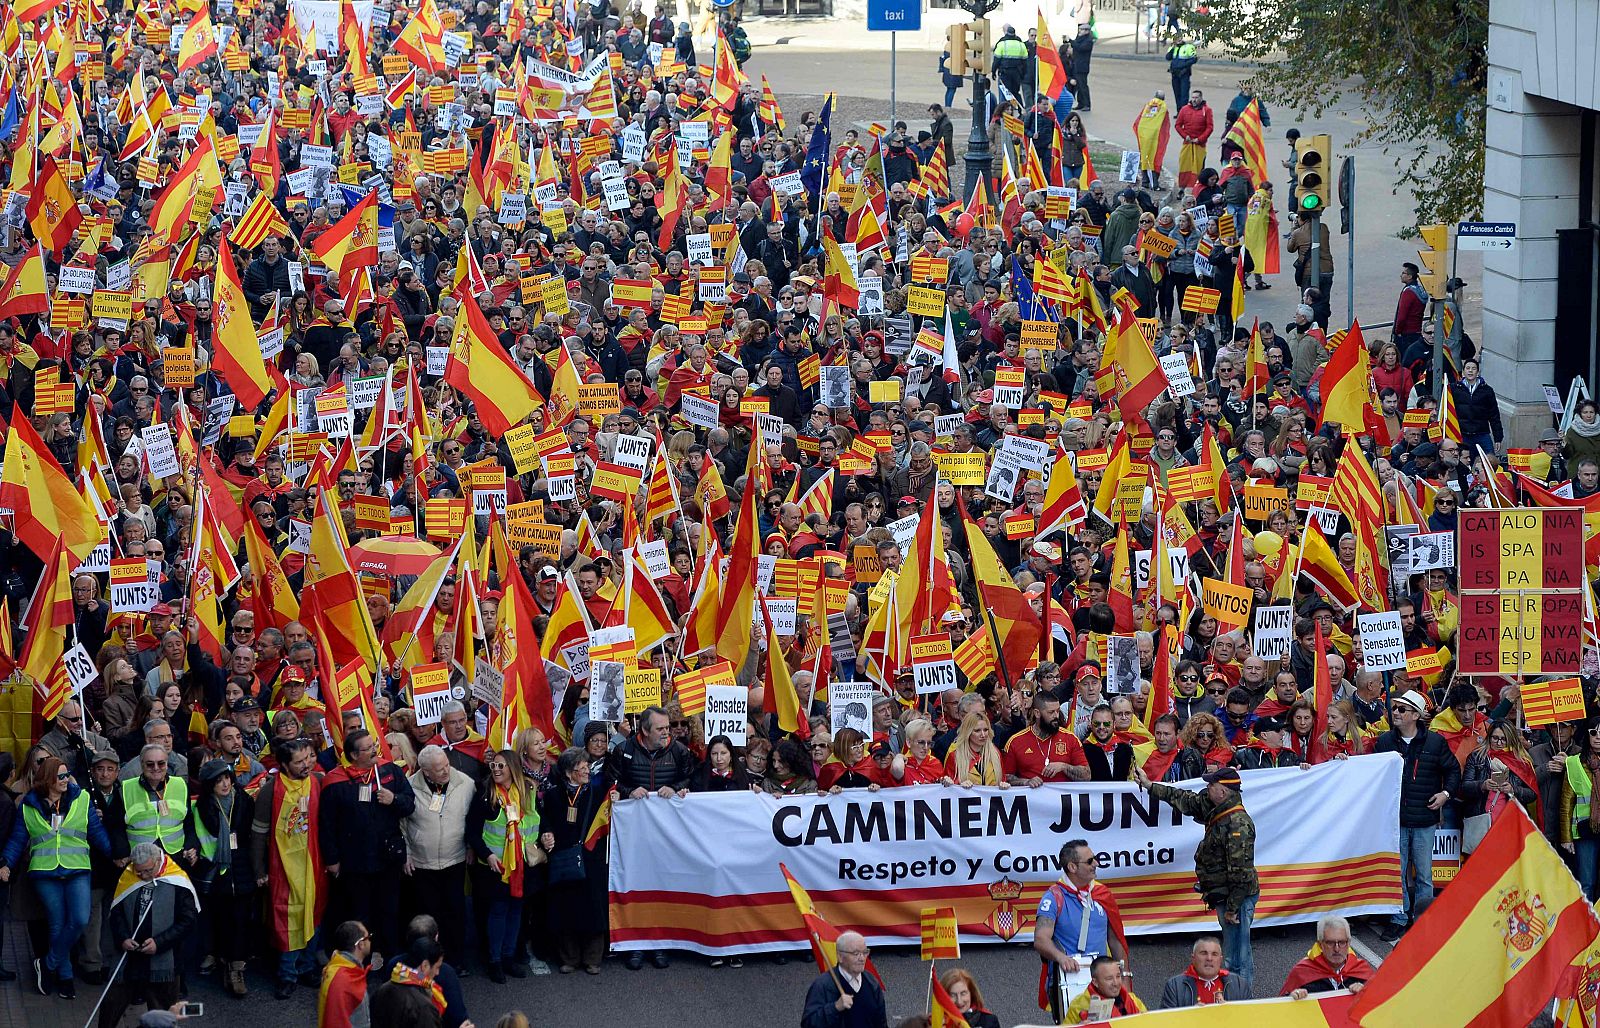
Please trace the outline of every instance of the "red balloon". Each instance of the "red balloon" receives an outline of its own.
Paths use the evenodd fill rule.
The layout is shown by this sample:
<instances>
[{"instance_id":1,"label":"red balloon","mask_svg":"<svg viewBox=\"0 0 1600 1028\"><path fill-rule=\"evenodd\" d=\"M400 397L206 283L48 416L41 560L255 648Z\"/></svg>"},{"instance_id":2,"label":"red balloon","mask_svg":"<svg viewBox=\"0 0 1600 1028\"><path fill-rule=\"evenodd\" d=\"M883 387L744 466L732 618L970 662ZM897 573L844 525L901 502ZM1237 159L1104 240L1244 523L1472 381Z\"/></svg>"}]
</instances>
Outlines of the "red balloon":
<instances>
[{"instance_id":1,"label":"red balloon","mask_svg":"<svg viewBox=\"0 0 1600 1028\"><path fill-rule=\"evenodd\" d=\"M954 231L959 238L966 239L974 227L974 220L970 213L964 212L957 217L954 227Z\"/></svg>"}]
</instances>

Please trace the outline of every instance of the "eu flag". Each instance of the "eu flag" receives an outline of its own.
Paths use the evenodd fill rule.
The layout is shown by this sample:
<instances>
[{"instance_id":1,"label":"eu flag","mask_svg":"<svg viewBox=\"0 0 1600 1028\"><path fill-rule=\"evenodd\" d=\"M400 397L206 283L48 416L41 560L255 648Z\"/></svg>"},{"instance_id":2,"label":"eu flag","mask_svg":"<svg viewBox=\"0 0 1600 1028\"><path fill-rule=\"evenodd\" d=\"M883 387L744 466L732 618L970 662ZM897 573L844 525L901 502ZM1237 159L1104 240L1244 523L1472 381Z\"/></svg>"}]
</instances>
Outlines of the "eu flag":
<instances>
[{"instance_id":1,"label":"eu flag","mask_svg":"<svg viewBox=\"0 0 1600 1028\"><path fill-rule=\"evenodd\" d=\"M801 181L812 197L816 198L822 196L822 187L830 166L831 144L831 116L834 99L833 94L829 94L821 110L816 127L812 131L804 164L801 170Z\"/></svg>"},{"instance_id":2,"label":"eu flag","mask_svg":"<svg viewBox=\"0 0 1600 1028\"><path fill-rule=\"evenodd\" d=\"M1024 271L1017 256L1012 256L1011 279L1013 297L1019 308L1019 317L1025 320L1041 321L1046 320L1059 322L1059 315L1050 303L1037 297L1028 275Z\"/></svg>"}]
</instances>

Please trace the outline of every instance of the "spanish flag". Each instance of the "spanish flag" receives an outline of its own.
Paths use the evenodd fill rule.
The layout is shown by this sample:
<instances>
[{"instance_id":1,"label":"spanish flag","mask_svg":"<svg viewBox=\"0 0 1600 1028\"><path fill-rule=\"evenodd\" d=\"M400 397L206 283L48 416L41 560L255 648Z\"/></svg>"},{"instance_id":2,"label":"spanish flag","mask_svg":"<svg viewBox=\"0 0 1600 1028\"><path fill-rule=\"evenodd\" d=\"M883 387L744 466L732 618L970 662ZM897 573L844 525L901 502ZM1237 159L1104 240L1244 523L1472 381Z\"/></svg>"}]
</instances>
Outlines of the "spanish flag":
<instances>
[{"instance_id":1,"label":"spanish flag","mask_svg":"<svg viewBox=\"0 0 1600 1028\"><path fill-rule=\"evenodd\" d=\"M1324 401L1322 413L1322 423L1333 422L1356 430L1365 423L1364 414L1369 395L1370 364L1367 347L1357 322L1352 322L1350 328L1330 357L1323 374L1321 390Z\"/></svg>"},{"instance_id":2,"label":"spanish flag","mask_svg":"<svg viewBox=\"0 0 1600 1028\"><path fill-rule=\"evenodd\" d=\"M462 290L458 295L461 304L463 319L446 370L445 381L471 399L485 429L493 439L499 439L513 427L525 421L539 406L539 399L532 385L498 340L474 297Z\"/></svg>"},{"instance_id":3,"label":"spanish flag","mask_svg":"<svg viewBox=\"0 0 1600 1028\"><path fill-rule=\"evenodd\" d=\"M49 302L45 276L45 268L40 244L36 242L24 255L23 259L11 269L0 289L0 318L28 314L41 314L48 311Z\"/></svg>"},{"instance_id":4,"label":"spanish flag","mask_svg":"<svg viewBox=\"0 0 1600 1028\"><path fill-rule=\"evenodd\" d=\"M194 899L197 911L201 905L192 882L170 855L163 853L163 863L154 877L148 881L139 877L131 861L124 869L117 883L111 904L112 908L133 896L146 884L156 882L165 882L188 891Z\"/></svg>"},{"instance_id":5,"label":"spanish flag","mask_svg":"<svg viewBox=\"0 0 1600 1028\"><path fill-rule=\"evenodd\" d=\"M98 545L107 539L106 529L97 517L92 504L77 490L27 416L14 416L5 442L3 470L0 474L0 505L14 510L14 534L37 556L46 557L53 553L58 539L79 563Z\"/></svg>"},{"instance_id":6,"label":"spanish flag","mask_svg":"<svg viewBox=\"0 0 1600 1028\"><path fill-rule=\"evenodd\" d=\"M784 863L780 863L779 868L790 890L791 896L804 924L819 971L826 974L838 965L837 942L840 932L819 914L807 891L795 878ZM882 978L869 957L865 968L883 986Z\"/></svg>"},{"instance_id":7,"label":"spanish flag","mask_svg":"<svg viewBox=\"0 0 1600 1028\"><path fill-rule=\"evenodd\" d=\"M377 194L375 190L370 192L334 224L309 244L308 248L326 268L342 276L347 265L352 268L369 267L377 264Z\"/></svg>"},{"instance_id":8,"label":"spanish flag","mask_svg":"<svg viewBox=\"0 0 1600 1028\"><path fill-rule=\"evenodd\" d=\"M245 409L252 412L265 401L275 384L262 355L259 340L230 247L219 247L215 285L213 325L214 364Z\"/></svg>"},{"instance_id":9,"label":"spanish flag","mask_svg":"<svg viewBox=\"0 0 1600 1028\"><path fill-rule=\"evenodd\" d=\"M210 17L208 5L202 5L193 15L182 36L178 58L178 65L180 72L194 70L208 58L215 56L218 51L217 39Z\"/></svg>"},{"instance_id":10,"label":"spanish flag","mask_svg":"<svg viewBox=\"0 0 1600 1028\"><path fill-rule=\"evenodd\" d=\"M71 240L82 220L82 215L69 186L54 158L45 156L31 185L32 193L26 208L26 215L37 239L45 250L60 254Z\"/></svg>"},{"instance_id":11,"label":"spanish flag","mask_svg":"<svg viewBox=\"0 0 1600 1028\"><path fill-rule=\"evenodd\" d=\"M969 1022L965 1018L940 981L930 974L930 1028L970 1028ZM1043 28L1043 19L1041 14L1040 21Z\"/></svg>"},{"instance_id":12,"label":"spanish flag","mask_svg":"<svg viewBox=\"0 0 1600 1028\"><path fill-rule=\"evenodd\" d=\"M1351 1019L1365 1028L1427 1024L1483 1028L1531 1023L1548 1005L1568 977L1570 967L1600 936L1600 919L1548 841L1518 805L1506 808L1458 875L1397 946L1351 1008Z\"/></svg>"},{"instance_id":13,"label":"spanish flag","mask_svg":"<svg viewBox=\"0 0 1600 1028\"><path fill-rule=\"evenodd\" d=\"M75 621L70 570L80 561L58 544L46 567L50 569L41 580L28 607L24 623L26 630L24 648L20 656L20 669L24 676L32 680L41 699L39 710L42 719L53 719L74 695L62 658L67 646L66 628Z\"/></svg>"},{"instance_id":14,"label":"spanish flag","mask_svg":"<svg viewBox=\"0 0 1600 1028\"><path fill-rule=\"evenodd\" d=\"M597 810L584 841L585 850L593 851L596 845L609 834L612 811L612 803L609 793Z\"/></svg>"}]
</instances>

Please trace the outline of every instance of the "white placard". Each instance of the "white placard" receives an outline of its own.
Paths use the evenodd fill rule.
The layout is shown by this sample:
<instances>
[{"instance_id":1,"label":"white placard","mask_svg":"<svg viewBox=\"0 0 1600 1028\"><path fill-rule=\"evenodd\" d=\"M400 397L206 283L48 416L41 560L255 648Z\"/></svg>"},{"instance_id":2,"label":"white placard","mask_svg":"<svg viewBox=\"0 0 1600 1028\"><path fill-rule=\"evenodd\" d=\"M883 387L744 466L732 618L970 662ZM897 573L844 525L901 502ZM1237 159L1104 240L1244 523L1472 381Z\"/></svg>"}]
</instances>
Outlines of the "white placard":
<instances>
[{"instance_id":1,"label":"white placard","mask_svg":"<svg viewBox=\"0 0 1600 1028\"><path fill-rule=\"evenodd\" d=\"M334 151L332 146L325 145L303 144L301 148L301 166L307 168L332 168Z\"/></svg>"},{"instance_id":2,"label":"white placard","mask_svg":"<svg viewBox=\"0 0 1600 1028\"><path fill-rule=\"evenodd\" d=\"M170 427L163 423L144 427L141 432L149 475L153 478L166 478L181 474L181 466L174 447Z\"/></svg>"},{"instance_id":3,"label":"white placard","mask_svg":"<svg viewBox=\"0 0 1600 1028\"><path fill-rule=\"evenodd\" d=\"M1138 150L1123 150L1121 156L1119 174L1119 181L1131 183L1137 181L1139 173L1140 155Z\"/></svg>"},{"instance_id":4,"label":"white placard","mask_svg":"<svg viewBox=\"0 0 1600 1028\"><path fill-rule=\"evenodd\" d=\"M1293 624L1295 616L1293 608L1287 605L1259 606L1255 612L1255 619L1252 651L1255 656L1263 660L1275 660L1287 657L1291 649Z\"/></svg>"},{"instance_id":5,"label":"white placard","mask_svg":"<svg viewBox=\"0 0 1600 1028\"><path fill-rule=\"evenodd\" d=\"M735 748L747 745L748 703L749 690L738 686L721 686L713 685L706 688L706 705L704 713L704 734L707 741L719 735L726 736Z\"/></svg>"},{"instance_id":6,"label":"white placard","mask_svg":"<svg viewBox=\"0 0 1600 1028\"><path fill-rule=\"evenodd\" d=\"M757 414L756 419L763 446L778 447L782 445L783 439L784 422L780 417L768 414Z\"/></svg>"},{"instance_id":7,"label":"white placard","mask_svg":"<svg viewBox=\"0 0 1600 1028\"><path fill-rule=\"evenodd\" d=\"M1384 671L1402 669L1406 664L1405 642L1399 613L1394 611L1383 611L1357 615L1357 623L1361 637L1364 668L1369 671Z\"/></svg>"},{"instance_id":8,"label":"white placard","mask_svg":"<svg viewBox=\"0 0 1600 1028\"><path fill-rule=\"evenodd\" d=\"M1455 533L1450 531L1417 534L1407 537L1407 571L1411 574L1436 569L1450 569L1455 567Z\"/></svg>"},{"instance_id":9,"label":"white placard","mask_svg":"<svg viewBox=\"0 0 1600 1028\"><path fill-rule=\"evenodd\" d=\"M153 582L148 579L133 583L112 583L111 588L111 604L113 613L148 613L160 600L158 582Z\"/></svg>"},{"instance_id":10,"label":"white placard","mask_svg":"<svg viewBox=\"0 0 1600 1028\"><path fill-rule=\"evenodd\" d=\"M872 734L872 708L876 690L871 682L830 682L829 689L830 726L832 733L837 734L840 729L848 727L860 732L865 738L870 739Z\"/></svg>"},{"instance_id":11,"label":"white placard","mask_svg":"<svg viewBox=\"0 0 1600 1028\"><path fill-rule=\"evenodd\" d=\"M867 274L858 276L857 280L859 299L857 314L881 316L885 311L882 278L878 275Z\"/></svg>"},{"instance_id":12,"label":"white placard","mask_svg":"<svg viewBox=\"0 0 1600 1028\"><path fill-rule=\"evenodd\" d=\"M1108 637L1106 652L1107 656L1105 684L1105 693L1117 695L1133 695L1138 692L1142 678L1142 671L1137 648L1137 639L1130 635Z\"/></svg>"},{"instance_id":13,"label":"white placard","mask_svg":"<svg viewBox=\"0 0 1600 1028\"><path fill-rule=\"evenodd\" d=\"M1174 352L1161 356L1160 363L1169 382L1169 392L1175 399L1193 394L1195 387L1190 372L1186 356L1180 352Z\"/></svg>"},{"instance_id":14,"label":"white placard","mask_svg":"<svg viewBox=\"0 0 1600 1028\"><path fill-rule=\"evenodd\" d=\"M501 225L514 225L523 223L527 217L527 199L524 193L504 193L502 197L498 220Z\"/></svg>"},{"instance_id":15,"label":"white placard","mask_svg":"<svg viewBox=\"0 0 1600 1028\"><path fill-rule=\"evenodd\" d=\"M687 262L693 266L708 266L714 263L712 254L713 250L710 233L691 233L686 236L687 256Z\"/></svg>"},{"instance_id":16,"label":"white placard","mask_svg":"<svg viewBox=\"0 0 1600 1028\"><path fill-rule=\"evenodd\" d=\"M912 667L915 686L917 695L926 695L942 693L947 689L958 688L957 681L956 666L952 658L926 662L913 662Z\"/></svg>"},{"instance_id":17,"label":"white placard","mask_svg":"<svg viewBox=\"0 0 1600 1028\"><path fill-rule=\"evenodd\" d=\"M613 456L614 463L643 472L647 472L651 464L653 445L651 437L639 435L616 435Z\"/></svg>"},{"instance_id":18,"label":"white placard","mask_svg":"<svg viewBox=\"0 0 1600 1028\"><path fill-rule=\"evenodd\" d=\"M450 351L448 346L428 346L426 350L427 374L431 376L441 376L445 373Z\"/></svg>"},{"instance_id":19,"label":"white placard","mask_svg":"<svg viewBox=\"0 0 1600 1028\"><path fill-rule=\"evenodd\" d=\"M639 162L643 160L644 151L647 140L643 128L638 125L630 125L624 130L622 138L623 144L622 148L623 160L627 162Z\"/></svg>"},{"instance_id":20,"label":"white placard","mask_svg":"<svg viewBox=\"0 0 1600 1028\"><path fill-rule=\"evenodd\" d=\"M770 178L769 182L774 192L783 194L787 196L797 196L805 193L805 188L802 182L802 177L799 170Z\"/></svg>"},{"instance_id":21,"label":"white placard","mask_svg":"<svg viewBox=\"0 0 1600 1028\"><path fill-rule=\"evenodd\" d=\"M638 544L636 551L652 579L659 580L672 573L672 569L666 541L661 539L654 539Z\"/></svg>"},{"instance_id":22,"label":"white placard","mask_svg":"<svg viewBox=\"0 0 1600 1028\"><path fill-rule=\"evenodd\" d=\"M112 552L110 541L106 541L96 546L87 556L83 562L73 569L72 574L93 573L108 573Z\"/></svg>"},{"instance_id":23,"label":"white placard","mask_svg":"<svg viewBox=\"0 0 1600 1028\"><path fill-rule=\"evenodd\" d=\"M95 269L75 266L64 266L59 269L58 278L58 287L61 292L84 294L92 294L96 287L96 276Z\"/></svg>"},{"instance_id":24,"label":"white placard","mask_svg":"<svg viewBox=\"0 0 1600 1028\"><path fill-rule=\"evenodd\" d=\"M354 410L368 410L375 407L384 387L385 376L367 376L347 381L347 389L350 406Z\"/></svg>"},{"instance_id":25,"label":"white placard","mask_svg":"<svg viewBox=\"0 0 1600 1028\"><path fill-rule=\"evenodd\" d=\"M719 424L719 407L717 403L694 395L684 394L681 398L680 412L689 424L709 429L715 429Z\"/></svg>"},{"instance_id":26,"label":"white placard","mask_svg":"<svg viewBox=\"0 0 1600 1028\"><path fill-rule=\"evenodd\" d=\"M132 279L131 263L126 259L109 266L106 273L107 289L114 291L123 291L129 289Z\"/></svg>"},{"instance_id":27,"label":"white placard","mask_svg":"<svg viewBox=\"0 0 1600 1028\"><path fill-rule=\"evenodd\" d=\"M917 514L912 514L882 526L890 533L901 552L902 556L908 555L917 530L921 515Z\"/></svg>"},{"instance_id":28,"label":"white placard","mask_svg":"<svg viewBox=\"0 0 1600 1028\"><path fill-rule=\"evenodd\" d=\"M1002 444L1001 453L1006 454L1006 459L1014 461L1021 466L1042 473L1051 463L1051 445L1046 441L1012 433L1006 435Z\"/></svg>"},{"instance_id":29,"label":"white placard","mask_svg":"<svg viewBox=\"0 0 1600 1028\"><path fill-rule=\"evenodd\" d=\"M591 721L617 723L622 720L625 706L625 682L626 666L620 662L598 661L590 665L589 717Z\"/></svg>"},{"instance_id":30,"label":"white placard","mask_svg":"<svg viewBox=\"0 0 1600 1028\"><path fill-rule=\"evenodd\" d=\"M793 637L796 633L798 599L791 597L770 597L764 600L771 621L773 632L779 637Z\"/></svg>"},{"instance_id":31,"label":"white placard","mask_svg":"<svg viewBox=\"0 0 1600 1028\"><path fill-rule=\"evenodd\" d=\"M601 181L605 205L608 211L619 211L628 210L631 206L631 199L626 189L626 182L622 179L610 179Z\"/></svg>"},{"instance_id":32,"label":"white placard","mask_svg":"<svg viewBox=\"0 0 1600 1028\"><path fill-rule=\"evenodd\" d=\"M309 554L311 542L312 528L310 522L298 519L290 519L288 523L288 531L289 541L286 549L290 552Z\"/></svg>"},{"instance_id":33,"label":"white placard","mask_svg":"<svg viewBox=\"0 0 1600 1028\"><path fill-rule=\"evenodd\" d=\"M97 677L97 671L93 660L81 643L76 643L63 654L63 662L74 693L80 692Z\"/></svg>"}]
</instances>

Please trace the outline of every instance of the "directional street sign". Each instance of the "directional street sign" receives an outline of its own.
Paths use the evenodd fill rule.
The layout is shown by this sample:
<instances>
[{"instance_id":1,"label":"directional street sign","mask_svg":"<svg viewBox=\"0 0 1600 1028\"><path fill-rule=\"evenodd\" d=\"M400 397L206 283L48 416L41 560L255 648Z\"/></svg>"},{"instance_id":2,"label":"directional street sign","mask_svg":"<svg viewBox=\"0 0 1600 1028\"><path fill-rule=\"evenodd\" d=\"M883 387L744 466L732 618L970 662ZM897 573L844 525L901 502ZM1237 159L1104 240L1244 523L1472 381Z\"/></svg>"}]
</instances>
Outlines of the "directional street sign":
<instances>
[{"instance_id":1,"label":"directional street sign","mask_svg":"<svg viewBox=\"0 0 1600 1028\"><path fill-rule=\"evenodd\" d=\"M1458 250L1497 251L1509 251L1515 247L1516 224L1508 222L1463 222L1458 225L1456 242Z\"/></svg>"}]
</instances>

